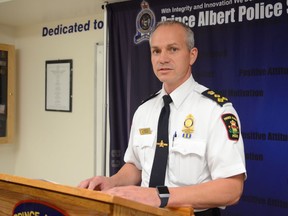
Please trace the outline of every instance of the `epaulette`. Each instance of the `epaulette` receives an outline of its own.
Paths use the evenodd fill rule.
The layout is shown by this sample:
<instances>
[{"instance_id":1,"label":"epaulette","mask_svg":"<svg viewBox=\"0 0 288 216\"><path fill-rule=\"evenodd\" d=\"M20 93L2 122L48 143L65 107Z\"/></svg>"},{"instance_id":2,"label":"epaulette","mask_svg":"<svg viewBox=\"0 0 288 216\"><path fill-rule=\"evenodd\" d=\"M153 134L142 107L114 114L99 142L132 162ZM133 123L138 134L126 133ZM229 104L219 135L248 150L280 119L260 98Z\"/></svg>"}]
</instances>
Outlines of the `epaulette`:
<instances>
[{"instance_id":1,"label":"epaulette","mask_svg":"<svg viewBox=\"0 0 288 216\"><path fill-rule=\"evenodd\" d=\"M157 96L160 92L161 91L159 91L155 92L155 93L151 95L146 99L141 102L141 105L148 101L149 100Z\"/></svg>"},{"instance_id":2,"label":"epaulette","mask_svg":"<svg viewBox=\"0 0 288 216\"><path fill-rule=\"evenodd\" d=\"M203 95L209 98L217 103L221 106L222 106L227 103L230 103L229 99L223 96L222 96L216 92L212 90L209 89L207 90L203 92L202 91L202 95Z\"/></svg>"}]
</instances>

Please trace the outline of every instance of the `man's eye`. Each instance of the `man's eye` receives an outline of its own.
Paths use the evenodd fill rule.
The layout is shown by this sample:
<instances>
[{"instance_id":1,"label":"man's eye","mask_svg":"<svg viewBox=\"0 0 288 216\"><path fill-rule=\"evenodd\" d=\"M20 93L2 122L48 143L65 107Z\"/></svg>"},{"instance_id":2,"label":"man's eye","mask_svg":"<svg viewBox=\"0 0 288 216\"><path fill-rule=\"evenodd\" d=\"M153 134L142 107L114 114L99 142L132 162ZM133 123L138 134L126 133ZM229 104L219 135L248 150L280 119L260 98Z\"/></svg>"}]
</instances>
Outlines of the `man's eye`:
<instances>
[{"instance_id":1,"label":"man's eye","mask_svg":"<svg viewBox=\"0 0 288 216\"><path fill-rule=\"evenodd\" d=\"M155 55L160 53L160 51L158 50L153 50L152 53L153 54Z\"/></svg>"},{"instance_id":2,"label":"man's eye","mask_svg":"<svg viewBox=\"0 0 288 216\"><path fill-rule=\"evenodd\" d=\"M171 51L169 52L175 52L179 49L175 47L171 47L169 50Z\"/></svg>"}]
</instances>

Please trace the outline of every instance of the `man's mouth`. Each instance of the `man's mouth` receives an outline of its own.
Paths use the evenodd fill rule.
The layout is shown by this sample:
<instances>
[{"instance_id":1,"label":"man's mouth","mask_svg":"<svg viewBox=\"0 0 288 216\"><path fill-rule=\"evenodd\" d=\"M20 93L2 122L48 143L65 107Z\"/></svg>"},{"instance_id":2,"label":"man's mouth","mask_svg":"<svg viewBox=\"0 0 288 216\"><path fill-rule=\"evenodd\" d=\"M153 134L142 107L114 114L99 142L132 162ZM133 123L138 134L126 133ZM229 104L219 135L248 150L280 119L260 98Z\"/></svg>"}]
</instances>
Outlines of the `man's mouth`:
<instances>
[{"instance_id":1,"label":"man's mouth","mask_svg":"<svg viewBox=\"0 0 288 216\"><path fill-rule=\"evenodd\" d=\"M158 69L156 70L161 71L168 71L173 69L170 67L158 67Z\"/></svg>"}]
</instances>

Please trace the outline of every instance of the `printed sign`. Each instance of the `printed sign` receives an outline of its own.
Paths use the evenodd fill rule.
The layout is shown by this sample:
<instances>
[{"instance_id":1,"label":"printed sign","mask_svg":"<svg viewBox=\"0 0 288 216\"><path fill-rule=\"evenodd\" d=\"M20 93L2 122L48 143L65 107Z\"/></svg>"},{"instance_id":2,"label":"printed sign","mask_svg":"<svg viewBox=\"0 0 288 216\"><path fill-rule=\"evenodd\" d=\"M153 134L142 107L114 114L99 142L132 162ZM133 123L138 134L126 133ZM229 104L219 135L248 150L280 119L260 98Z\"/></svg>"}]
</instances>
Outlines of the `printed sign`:
<instances>
[{"instance_id":1,"label":"printed sign","mask_svg":"<svg viewBox=\"0 0 288 216\"><path fill-rule=\"evenodd\" d=\"M32 200L25 200L27 201L22 201L16 204L12 215L15 216L68 216L68 215L64 213L64 212L52 205L44 202Z\"/></svg>"}]
</instances>

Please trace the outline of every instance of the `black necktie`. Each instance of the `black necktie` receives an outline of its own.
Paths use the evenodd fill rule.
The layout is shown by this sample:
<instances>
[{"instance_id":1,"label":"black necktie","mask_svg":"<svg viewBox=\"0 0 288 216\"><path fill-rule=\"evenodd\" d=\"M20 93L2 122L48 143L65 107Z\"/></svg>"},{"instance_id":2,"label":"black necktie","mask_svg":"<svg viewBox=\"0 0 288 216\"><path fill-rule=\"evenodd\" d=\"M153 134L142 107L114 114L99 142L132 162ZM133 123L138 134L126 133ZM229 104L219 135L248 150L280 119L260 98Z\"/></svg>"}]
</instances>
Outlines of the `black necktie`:
<instances>
[{"instance_id":1,"label":"black necktie","mask_svg":"<svg viewBox=\"0 0 288 216\"><path fill-rule=\"evenodd\" d=\"M149 187L154 187L164 185L165 180L165 176L167 163L169 147L168 127L170 111L170 107L169 105L172 101L171 97L168 95L164 95L163 97L164 105L162 109L160 114L158 123L157 140L155 154L152 169L150 178Z\"/></svg>"}]
</instances>

